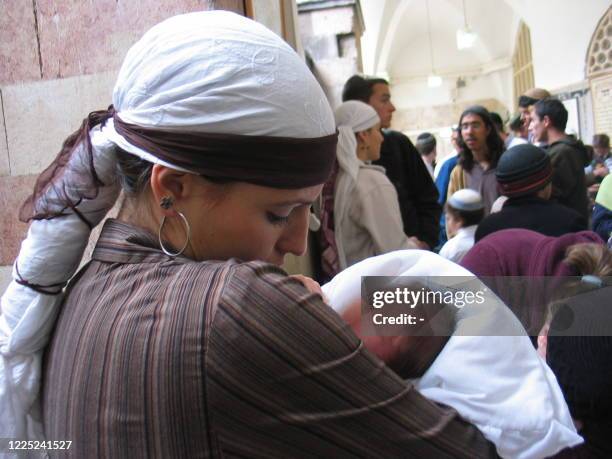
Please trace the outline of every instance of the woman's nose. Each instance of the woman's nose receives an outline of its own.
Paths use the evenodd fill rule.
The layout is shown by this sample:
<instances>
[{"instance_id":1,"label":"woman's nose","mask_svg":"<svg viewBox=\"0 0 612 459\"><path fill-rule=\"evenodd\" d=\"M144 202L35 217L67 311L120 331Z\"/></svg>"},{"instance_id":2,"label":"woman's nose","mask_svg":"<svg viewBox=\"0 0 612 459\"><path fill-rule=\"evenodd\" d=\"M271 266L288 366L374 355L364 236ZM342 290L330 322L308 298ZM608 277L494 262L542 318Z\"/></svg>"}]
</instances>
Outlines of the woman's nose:
<instances>
[{"instance_id":1,"label":"woman's nose","mask_svg":"<svg viewBox=\"0 0 612 459\"><path fill-rule=\"evenodd\" d=\"M288 223L277 243L277 250L284 255L284 254L289 253L299 256L303 255L306 251L307 247L309 207L304 205L303 208L296 209L294 214Z\"/></svg>"}]
</instances>

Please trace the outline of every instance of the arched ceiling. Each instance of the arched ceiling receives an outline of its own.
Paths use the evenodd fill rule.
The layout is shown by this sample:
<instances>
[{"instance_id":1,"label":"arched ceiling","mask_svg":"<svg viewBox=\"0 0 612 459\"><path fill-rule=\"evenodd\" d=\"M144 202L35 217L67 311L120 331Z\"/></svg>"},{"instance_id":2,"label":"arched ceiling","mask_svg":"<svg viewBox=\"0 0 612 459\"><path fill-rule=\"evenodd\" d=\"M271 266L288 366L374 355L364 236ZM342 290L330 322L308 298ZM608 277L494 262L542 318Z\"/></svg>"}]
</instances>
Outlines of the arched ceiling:
<instances>
[{"instance_id":1,"label":"arched ceiling","mask_svg":"<svg viewBox=\"0 0 612 459\"><path fill-rule=\"evenodd\" d=\"M463 72L478 71L493 63L511 60L516 30L520 19L505 0L465 0L468 24L478 36L475 46L468 50L458 50L456 46L456 31L464 25L462 0L428 0L429 4L432 45L435 69L438 74L459 74ZM425 76L432 72L431 65L427 24L426 0L361 0L366 28L366 32L362 40L365 73L385 74L395 81Z\"/></svg>"}]
</instances>

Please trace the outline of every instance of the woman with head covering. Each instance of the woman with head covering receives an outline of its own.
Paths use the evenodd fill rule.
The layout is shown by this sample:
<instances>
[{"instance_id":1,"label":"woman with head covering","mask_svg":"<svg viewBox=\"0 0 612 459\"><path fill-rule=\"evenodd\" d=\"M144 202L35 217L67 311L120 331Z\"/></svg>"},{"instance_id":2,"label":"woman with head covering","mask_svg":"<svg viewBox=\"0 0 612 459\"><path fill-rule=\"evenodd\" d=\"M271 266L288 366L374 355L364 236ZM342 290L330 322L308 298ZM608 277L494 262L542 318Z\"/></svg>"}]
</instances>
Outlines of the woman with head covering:
<instances>
[{"instance_id":1,"label":"woman with head covering","mask_svg":"<svg viewBox=\"0 0 612 459\"><path fill-rule=\"evenodd\" d=\"M340 457L349 456L394 457L422 454L428 457L481 457L495 454L491 444L453 411L431 404L364 348L358 339L321 299L279 268L285 254L305 251L309 209L328 177L335 157L335 125L322 91L304 63L278 36L256 23L228 12L202 12L173 17L152 28L128 52L114 89L112 110L90 114L80 130L68 139L54 164L42 174L22 216L33 220L14 268L14 280L2 298L0 322L0 437L56 440L68 457ZM119 220L107 220L90 261L71 282L64 297L63 287L76 269L91 230L114 204L121 183L129 198Z\"/></svg>"},{"instance_id":2,"label":"woman with head covering","mask_svg":"<svg viewBox=\"0 0 612 459\"><path fill-rule=\"evenodd\" d=\"M417 248L416 244L404 234L397 195L394 187L386 176L382 167L368 164L380 157L380 149L383 139L380 129L380 118L370 105L353 100L342 103L336 111L335 116L339 134L337 150L338 173L323 195L333 189L333 218L324 210L322 217L323 227L323 234L332 234L327 230L333 221L333 240L337 253L337 264L325 263L328 259L324 246L323 257L324 275L329 278L351 265L366 258L399 249Z\"/></svg>"}]
</instances>

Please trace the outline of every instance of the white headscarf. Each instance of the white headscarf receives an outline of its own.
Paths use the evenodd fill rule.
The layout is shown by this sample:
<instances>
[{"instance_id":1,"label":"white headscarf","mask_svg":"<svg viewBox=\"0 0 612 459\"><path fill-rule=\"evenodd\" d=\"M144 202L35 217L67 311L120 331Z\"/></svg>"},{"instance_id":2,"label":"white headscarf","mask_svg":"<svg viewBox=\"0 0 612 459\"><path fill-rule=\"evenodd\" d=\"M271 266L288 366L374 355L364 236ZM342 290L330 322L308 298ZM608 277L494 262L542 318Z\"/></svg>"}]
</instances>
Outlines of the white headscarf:
<instances>
[{"instance_id":1,"label":"white headscarf","mask_svg":"<svg viewBox=\"0 0 612 459\"><path fill-rule=\"evenodd\" d=\"M113 94L113 106L124 122L164 130L309 139L333 134L335 130L332 112L322 90L301 58L279 37L258 23L229 12L209 11L176 16L152 28L129 51L121 68ZM54 325L64 295L42 294L13 280L1 300L0 342L0 438L43 439L39 400L42 354ZM90 233L90 228L69 208L61 218L32 221L13 270L13 279L19 279L15 269L31 284L46 286L61 285L69 280L77 269ZM84 144L77 145L62 176L60 184L83 217L93 226L99 223L116 200L120 188L116 180L115 146L151 162L183 170L179 167L159 160L148 152L131 144L116 132L111 117L102 128L99 124L90 131L93 166L102 184L95 199L83 199L79 178L91 173L87 149ZM61 212L65 207L52 188L43 194L49 211Z\"/></svg>"},{"instance_id":2,"label":"white headscarf","mask_svg":"<svg viewBox=\"0 0 612 459\"><path fill-rule=\"evenodd\" d=\"M454 333L424 375L414 382L416 388L427 398L454 408L466 419L477 426L488 440L496 445L498 454L505 458L539 458L551 456L565 448L582 443L582 438L577 434L566 403L555 376L544 360L540 358L518 320L506 306L479 280L464 268L431 252L418 250L406 250L393 252L368 259L347 268L322 288L332 308L340 313L360 298L362 276L419 276L427 285L429 276L436 276L434 282L441 283L443 275L447 289L466 282L465 276L474 280L470 287L486 292L484 303L467 305L459 310Z\"/></svg>"},{"instance_id":3,"label":"white headscarf","mask_svg":"<svg viewBox=\"0 0 612 459\"><path fill-rule=\"evenodd\" d=\"M339 134L337 149L337 155L340 171L337 177L334 192L334 229L340 270L347 268L347 260L343 245L342 223L348 209L348 203L356 186L359 169L363 164L357 157L358 143L355 134L371 128L381 121L374 108L364 102L352 100L340 105L334 113Z\"/></svg>"}]
</instances>

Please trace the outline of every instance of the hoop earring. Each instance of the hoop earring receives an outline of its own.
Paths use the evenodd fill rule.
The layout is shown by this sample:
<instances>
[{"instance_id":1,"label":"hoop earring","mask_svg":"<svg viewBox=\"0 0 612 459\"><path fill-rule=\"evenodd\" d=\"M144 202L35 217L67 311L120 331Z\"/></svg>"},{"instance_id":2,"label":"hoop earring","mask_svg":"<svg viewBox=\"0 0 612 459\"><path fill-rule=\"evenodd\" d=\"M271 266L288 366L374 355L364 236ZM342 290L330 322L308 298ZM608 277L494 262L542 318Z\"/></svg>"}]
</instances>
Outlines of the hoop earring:
<instances>
[{"instance_id":1,"label":"hoop earring","mask_svg":"<svg viewBox=\"0 0 612 459\"><path fill-rule=\"evenodd\" d=\"M186 240L182 248L178 252L174 253L168 250L164 245L162 239L162 233L166 218L165 214L162 218L162 221L158 233L158 239L160 247L163 252L170 257L176 257L182 254L189 244L190 240L190 235L191 231L189 223L186 217L182 212L176 211L181 218L184 224L186 233Z\"/></svg>"}]
</instances>

